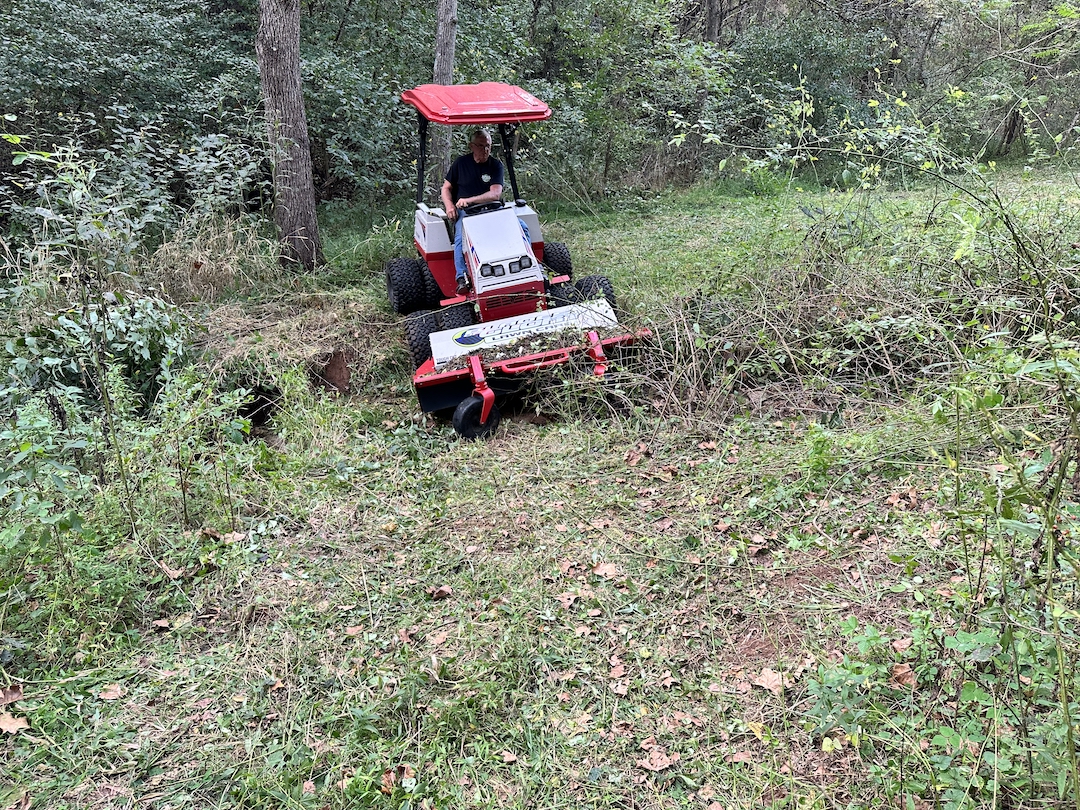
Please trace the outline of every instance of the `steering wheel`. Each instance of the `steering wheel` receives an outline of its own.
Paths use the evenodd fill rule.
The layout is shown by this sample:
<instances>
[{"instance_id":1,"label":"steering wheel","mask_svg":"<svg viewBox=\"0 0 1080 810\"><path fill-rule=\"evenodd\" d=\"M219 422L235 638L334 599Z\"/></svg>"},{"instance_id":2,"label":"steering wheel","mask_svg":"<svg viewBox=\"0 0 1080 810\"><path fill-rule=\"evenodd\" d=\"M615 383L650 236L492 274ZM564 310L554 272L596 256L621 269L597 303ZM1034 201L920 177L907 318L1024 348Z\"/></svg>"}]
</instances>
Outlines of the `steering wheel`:
<instances>
[{"instance_id":1,"label":"steering wheel","mask_svg":"<svg viewBox=\"0 0 1080 810\"><path fill-rule=\"evenodd\" d=\"M504 204L500 201L491 201L483 203L475 204L467 206L462 209L465 214L470 216L482 213L501 209Z\"/></svg>"}]
</instances>

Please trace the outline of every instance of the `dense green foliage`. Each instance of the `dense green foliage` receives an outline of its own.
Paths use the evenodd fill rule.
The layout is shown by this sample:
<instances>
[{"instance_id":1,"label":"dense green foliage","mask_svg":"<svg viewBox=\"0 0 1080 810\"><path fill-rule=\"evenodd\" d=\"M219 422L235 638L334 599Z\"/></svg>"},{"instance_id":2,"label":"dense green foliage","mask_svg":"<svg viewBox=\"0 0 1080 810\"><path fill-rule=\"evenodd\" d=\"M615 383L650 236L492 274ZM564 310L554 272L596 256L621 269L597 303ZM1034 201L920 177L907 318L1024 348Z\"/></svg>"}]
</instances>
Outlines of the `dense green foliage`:
<instances>
[{"instance_id":1,"label":"dense green foliage","mask_svg":"<svg viewBox=\"0 0 1080 810\"><path fill-rule=\"evenodd\" d=\"M703 36L704 5L630 3L600 7L578 2L524 3L502 0L491 7L461 6L456 78L463 82L494 79L523 83L550 102L557 112L553 124L527 133L535 192L592 197L621 186L693 181L733 154L780 161L793 140L843 169L843 158L828 140L850 128L871 125L875 103L905 97L914 123L931 131L937 126L952 149L991 156L1048 151L1069 145L1075 136L1078 11L1069 2L1024 14L1009 6L852 4L825 11L815 5L774 8L765 0L730 9L713 42ZM0 12L0 101L8 131L23 140L5 148L55 152L69 148L130 162L134 142L157 163L129 166L168 203L184 211L206 195L203 186L217 176L232 206L258 204L267 174L258 119L259 97L253 50L258 8L254 2L123 3L101 0L87 6L50 0L44 5L11 4ZM319 194L385 201L409 185L413 121L396 100L400 89L430 80L435 5L333 0L306 6L303 21L304 84ZM3 171L5 198L37 206L33 181L49 173ZM817 179L835 183L837 167Z\"/></svg>"}]
</instances>

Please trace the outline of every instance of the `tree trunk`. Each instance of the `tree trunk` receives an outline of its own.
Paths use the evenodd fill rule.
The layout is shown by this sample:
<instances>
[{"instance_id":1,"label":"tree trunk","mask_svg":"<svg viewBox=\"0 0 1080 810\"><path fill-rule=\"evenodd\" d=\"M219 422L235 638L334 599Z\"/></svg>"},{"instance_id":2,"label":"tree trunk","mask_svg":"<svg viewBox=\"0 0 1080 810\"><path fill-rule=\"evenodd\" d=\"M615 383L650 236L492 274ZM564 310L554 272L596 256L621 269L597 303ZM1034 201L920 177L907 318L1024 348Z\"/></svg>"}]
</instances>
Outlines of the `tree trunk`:
<instances>
[{"instance_id":1,"label":"tree trunk","mask_svg":"<svg viewBox=\"0 0 1080 810\"><path fill-rule=\"evenodd\" d=\"M457 0L438 0L436 43L433 77L434 84L452 85L455 57L457 18ZM437 125L433 129L431 162L437 174L435 180L436 186L440 187L450 165L452 157L452 127Z\"/></svg>"},{"instance_id":2,"label":"tree trunk","mask_svg":"<svg viewBox=\"0 0 1080 810\"><path fill-rule=\"evenodd\" d=\"M719 38L719 34L722 26L723 4L723 0L706 0L706 13L705 40L709 42L718 42Z\"/></svg>"},{"instance_id":3,"label":"tree trunk","mask_svg":"<svg viewBox=\"0 0 1080 810\"><path fill-rule=\"evenodd\" d=\"M283 261L300 265L309 272L324 261L318 231L309 137L302 94L300 59L300 0L259 0L259 29L255 45L273 163L274 218L283 246Z\"/></svg>"}]
</instances>

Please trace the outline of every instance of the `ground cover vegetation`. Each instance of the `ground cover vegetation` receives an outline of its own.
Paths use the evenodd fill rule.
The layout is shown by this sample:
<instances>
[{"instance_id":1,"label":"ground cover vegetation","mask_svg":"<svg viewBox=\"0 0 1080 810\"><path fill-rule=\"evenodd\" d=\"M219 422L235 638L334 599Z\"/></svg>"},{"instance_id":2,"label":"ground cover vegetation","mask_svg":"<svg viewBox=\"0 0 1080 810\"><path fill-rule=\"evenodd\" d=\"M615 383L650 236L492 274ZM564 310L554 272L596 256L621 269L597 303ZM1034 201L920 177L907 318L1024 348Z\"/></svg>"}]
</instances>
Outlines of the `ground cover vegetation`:
<instances>
[{"instance_id":1,"label":"ground cover vegetation","mask_svg":"<svg viewBox=\"0 0 1080 810\"><path fill-rule=\"evenodd\" d=\"M284 275L265 226L268 173L257 104L254 4L48 3L2 8L3 380L0 389L0 807L636 807L941 808L1077 806L1077 452L1079 193L1074 169L1077 10L1072 6L849 4L821 11L756 4L508 4L460 10L459 79L512 79L550 101L558 114L523 140L525 178L555 236L571 245L577 272L611 276L625 321L654 333L599 382L574 371L540 379L489 444L459 442L446 422L417 414L405 347L380 287L382 262L409 249L410 120L393 103L401 87L426 81L434 8L349 2L305 6L305 81L328 266L319 275Z\"/></svg>"},{"instance_id":2,"label":"ground cover vegetation","mask_svg":"<svg viewBox=\"0 0 1080 810\"><path fill-rule=\"evenodd\" d=\"M16 806L429 807L599 806L685 807L1061 806L1076 796L1071 728L1075 711L1074 425L1076 184L1051 169L978 177L980 201L946 183L882 194L791 191L764 197L704 185L557 220L582 269L610 272L629 322L649 324L657 337L600 387L581 373L545 380L490 444L461 443L447 424L418 416L409 386L407 353L385 306L377 268L406 242L401 229L336 230L328 276L280 280L273 252L222 240L213 259L235 291L214 303L184 306L120 290L96 300L94 282L55 279L68 260L42 250L5 293L10 327L2 530L5 800ZM321 390L336 354L350 371L345 397ZM626 217L643 217L627 238Z\"/></svg>"}]
</instances>

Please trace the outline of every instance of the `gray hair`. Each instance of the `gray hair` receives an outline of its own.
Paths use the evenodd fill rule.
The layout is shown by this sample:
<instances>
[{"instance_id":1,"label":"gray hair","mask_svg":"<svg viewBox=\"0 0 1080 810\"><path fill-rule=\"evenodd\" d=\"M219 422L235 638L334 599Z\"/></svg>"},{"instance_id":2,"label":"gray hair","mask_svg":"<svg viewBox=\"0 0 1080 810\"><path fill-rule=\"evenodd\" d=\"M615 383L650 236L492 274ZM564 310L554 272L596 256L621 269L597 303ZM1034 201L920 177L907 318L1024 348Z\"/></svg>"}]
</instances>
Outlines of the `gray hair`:
<instances>
[{"instance_id":1,"label":"gray hair","mask_svg":"<svg viewBox=\"0 0 1080 810\"><path fill-rule=\"evenodd\" d=\"M482 128L476 128L471 134L469 140L470 144L474 142L478 136L483 136L486 141L490 144L493 144L493 139L490 131L486 128L480 127Z\"/></svg>"}]
</instances>

